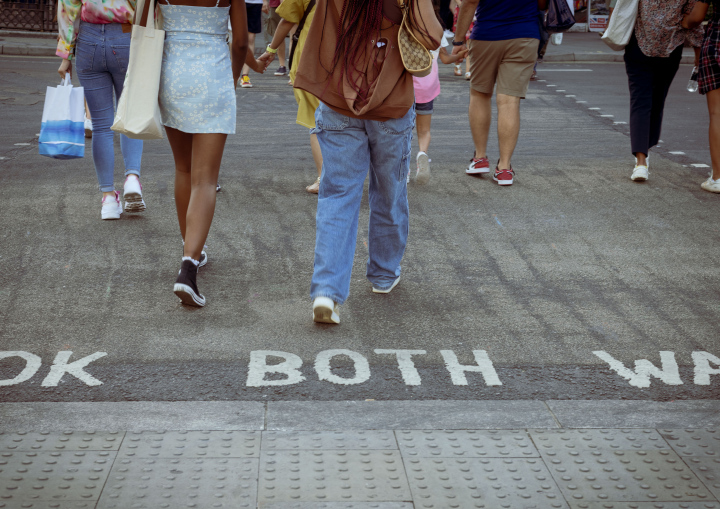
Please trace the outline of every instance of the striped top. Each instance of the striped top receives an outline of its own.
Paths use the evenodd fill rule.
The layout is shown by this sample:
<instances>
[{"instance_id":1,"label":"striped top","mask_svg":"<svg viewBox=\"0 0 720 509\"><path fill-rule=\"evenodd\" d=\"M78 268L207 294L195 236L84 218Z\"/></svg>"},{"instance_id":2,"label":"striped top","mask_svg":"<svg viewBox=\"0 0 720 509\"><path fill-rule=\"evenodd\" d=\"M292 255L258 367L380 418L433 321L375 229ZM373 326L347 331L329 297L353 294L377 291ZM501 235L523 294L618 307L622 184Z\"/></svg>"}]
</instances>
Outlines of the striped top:
<instances>
[{"instance_id":1,"label":"striped top","mask_svg":"<svg viewBox=\"0 0 720 509\"><path fill-rule=\"evenodd\" d=\"M98 24L121 23L132 23L136 4L136 0L58 0L58 9L57 13L59 34L56 56L67 59L72 59L76 39L80 21Z\"/></svg>"}]
</instances>

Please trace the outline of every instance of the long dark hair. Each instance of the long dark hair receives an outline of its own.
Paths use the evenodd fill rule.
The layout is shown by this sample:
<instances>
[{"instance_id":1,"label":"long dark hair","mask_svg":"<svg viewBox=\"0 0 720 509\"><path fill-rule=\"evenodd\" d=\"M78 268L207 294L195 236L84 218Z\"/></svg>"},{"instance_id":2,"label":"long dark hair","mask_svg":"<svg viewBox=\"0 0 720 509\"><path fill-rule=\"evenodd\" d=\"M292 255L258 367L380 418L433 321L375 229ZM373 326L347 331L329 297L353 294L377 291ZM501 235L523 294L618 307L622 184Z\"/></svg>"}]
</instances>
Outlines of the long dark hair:
<instances>
[{"instance_id":1,"label":"long dark hair","mask_svg":"<svg viewBox=\"0 0 720 509\"><path fill-rule=\"evenodd\" d=\"M369 86L365 81L365 68L359 68L358 64L366 59L369 46L366 42L371 39L375 40L379 38L383 17L384 0L344 0L338 25L336 29L337 43L333 60L333 68L341 65L342 75L346 77L351 87L357 92L359 101L365 101ZM422 25L416 20L414 5L418 0L404 0L409 7L408 22L411 27L421 33L428 34L421 16Z\"/></svg>"}]
</instances>

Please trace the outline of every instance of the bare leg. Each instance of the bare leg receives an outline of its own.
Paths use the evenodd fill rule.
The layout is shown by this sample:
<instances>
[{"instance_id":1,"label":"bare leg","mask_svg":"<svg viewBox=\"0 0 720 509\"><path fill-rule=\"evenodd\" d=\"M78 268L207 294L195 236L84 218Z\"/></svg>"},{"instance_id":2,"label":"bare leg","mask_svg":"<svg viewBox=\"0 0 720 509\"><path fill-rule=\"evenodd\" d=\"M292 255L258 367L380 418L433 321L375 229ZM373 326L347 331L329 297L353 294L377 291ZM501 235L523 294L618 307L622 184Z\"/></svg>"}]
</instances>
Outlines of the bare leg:
<instances>
[{"instance_id":1,"label":"bare leg","mask_svg":"<svg viewBox=\"0 0 720 509\"><path fill-rule=\"evenodd\" d=\"M512 155L516 146L519 134L520 124L520 98L503 94L497 94L496 100L498 108L498 136L500 155L500 159L498 165L499 169L510 169Z\"/></svg>"},{"instance_id":2,"label":"bare leg","mask_svg":"<svg viewBox=\"0 0 720 509\"><path fill-rule=\"evenodd\" d=\"M716 89L706 94L709 113L710 114L709 135L709 141L711 157L713 169L713 180L720 179L720 89Z\"/></svg>"},{"instance_id":3,"label":"bare leg","mask_svg":"<svg viewBox=\"0 0 720 509\"><path fill-rule=\"evenodd\" d=\"M416 118L416 126L419 146L419 150L426 153L428 152L431 139L431 119L432 115L422 115L418 114Z\"/></svg>"},{"instance_id":4,"label":"bare leg","mask_svg":"<svg viewBox=\"0 0 720 509\"><path fill-rule=\"evenodd\" d=\"M188 256L195 260L199 260L204 245L213 219L216 199L216 186L227 134L190 134L167 128L168 135L176 163L176 186L175 190L176 204L181 232L185 241L184 256Z\"/></svg>"},{"instance_id":5,"label":"bare leg","mask_svg":"<svg viewBox=\"0 0 720 509\"><path fill-rule=\"evenodd\" d=\"M491 102L492 94L481 93L471 89L470 95L469 116L471 131L475 148L475 158L481 158L487 157L487 146L492 114Z\"/></svg>"},{"instance_id":6,"label":"bare leg","mask_svg":"<svg viewBox=\"0 0 720 509\"><path fill-rule=\"evenodd\" d=\"M248 49L247 51L254 55L255 45L255 40L256 34L248 32ZM247 75L250 69L248 65L244 64L242 68L241 75Z\"/></svg>"},{"instance_id":7,"label":"bare leg","mask_svg":"<svg viewBox=\"0 0 720 509\"><path fill-rule=\"evenodd\" d=\"M316 181L309 185L305 189L309 192L315 194L319 193L319 183L322 171L323 159L319 143L316 134L310 134L310 140L311 148L318 176Z\"/></svg>"},{"instance_id":8,"label":"bare leg","mask_svg":"<svg viewBox=\"0 0 720 509\"><path fill-rule=\"evenodd\" d=\"M283 41L278 48L278 52L277 54L280 66L286 66L286 45L284 39Z\"/></svg>"}]
</instances>

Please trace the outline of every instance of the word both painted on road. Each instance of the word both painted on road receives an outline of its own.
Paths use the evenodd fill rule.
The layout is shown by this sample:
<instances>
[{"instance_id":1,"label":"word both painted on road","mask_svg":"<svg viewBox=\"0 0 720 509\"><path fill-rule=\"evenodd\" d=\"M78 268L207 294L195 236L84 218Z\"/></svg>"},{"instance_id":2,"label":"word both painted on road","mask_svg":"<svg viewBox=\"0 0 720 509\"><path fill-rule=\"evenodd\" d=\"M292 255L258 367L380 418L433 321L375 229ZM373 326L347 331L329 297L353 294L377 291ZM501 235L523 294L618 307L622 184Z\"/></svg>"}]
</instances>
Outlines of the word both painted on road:
<instances>
[{"instance_id":1,"label":"word both painted on road","mask_svg":"<svg viewBox=\"0 0 720 509\"><path fill-rule=\"evenodd\" d=\"M289 352L270 350L251 351L245 382L246 387L294 386L307 381L309 372L314 371L319 381L342 386L363 384L371 380L373 371L370 361L391 361L391 369L397 369L404 384L408 386L421 386L423 381L416 362L428 354L426 350L388 349L374 349L372 359L354 350L342 349L331 349L318 352L312 363L304 361L299 355ZM633 387L640 388L650 387L653 382L673 386L689 383L699 386L710 386L714 375L720 375L720 358L705 351L692 352L693 373L692 380L681 378L675 352L669 351L659 351L659 365L645 359L634 360L634 365L625 364L606 351L592 351L593 355L603 361L609 370ZM439 350L443 363L441 368L447 372L449 380L455 386L479 385L480 379L485 386L502 386L503 382L486 350L472 350L473 362L461 362L454 350ZM92 363L108 355L106 352L96 352L90 355L72 360L73 351L60 351L54 358L41 383L41 387L57 387L63 379L74 378L88 386L98 386L104 383L84 369ZM0 370L0 386L14 386L30 380L41 370L43 362L40 356L24 351L0 351L0 361L14 358L12 373L8 374L8 369ZM335 367L341 362L345 368L340 373ZM19 369L15 366L23 362L24 366ZM469 374L474 374L469 382Z\"/></svg>"}]
</instances>

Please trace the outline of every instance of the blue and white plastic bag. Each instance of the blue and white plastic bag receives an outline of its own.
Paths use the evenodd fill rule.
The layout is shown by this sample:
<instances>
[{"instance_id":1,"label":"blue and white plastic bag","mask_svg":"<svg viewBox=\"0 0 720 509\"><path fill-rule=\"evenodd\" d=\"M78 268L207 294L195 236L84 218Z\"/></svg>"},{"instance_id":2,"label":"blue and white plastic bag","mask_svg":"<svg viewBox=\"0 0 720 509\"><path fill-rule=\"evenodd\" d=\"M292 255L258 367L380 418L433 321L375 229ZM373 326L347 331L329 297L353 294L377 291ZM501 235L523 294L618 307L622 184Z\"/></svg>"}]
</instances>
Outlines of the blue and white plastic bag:
<instances>
[{"instance_id":1,"label":"blue and white plastic bag","mask_svg":"<svg viewBox=\"0 0 720 509\"><path fill-rule=\"evenodd\" d=\"M39 142L39 154L57 159L68 159L84 157L85 146L84 129L85 110L84 105L84 87L72 87L69 73L68 72L60 85L56 87L47 87L46 97L44 105Z\"/></svg>"}]
</instances>

